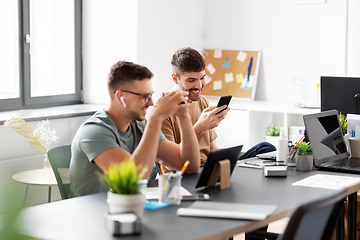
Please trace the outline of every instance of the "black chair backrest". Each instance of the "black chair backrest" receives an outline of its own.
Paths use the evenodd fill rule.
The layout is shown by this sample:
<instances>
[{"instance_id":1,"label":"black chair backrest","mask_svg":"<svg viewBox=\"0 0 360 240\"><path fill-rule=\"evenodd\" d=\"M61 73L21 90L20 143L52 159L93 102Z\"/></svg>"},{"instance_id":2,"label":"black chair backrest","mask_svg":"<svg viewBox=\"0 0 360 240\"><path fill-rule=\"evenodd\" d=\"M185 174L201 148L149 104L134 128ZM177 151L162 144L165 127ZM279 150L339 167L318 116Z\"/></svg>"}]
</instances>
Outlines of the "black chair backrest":
<instances>
[{"instance_id":1,"label":"black chair backrest","mask_svg":"<svg viewBox=\"0 0 360 240\"><path fill-rule=\"evenodd\" d=\"M341 213L343 213L344 201L347 196L347 190L342 190L344 191L339 191L330 196L305 204L297 208L293 213L285 230L280 239L285 240L302 240L306 239L319 240L326 240L331 239L332 234Z\"/></svg>"},{"instance_id":2,"label":"black chair backrest","mask_svg":"<svg viewBox=\"0 0 360 240\"><path fill-rule=\"evenodd\" d=\"M49 150L48 153L49 160L51 164L53 170L58 184L58 186L62 199L68 199L70 195L70 184L64 184L58 169L61 168L69 168L70 164L71 156L71 147L70 145L66 145L64 146L56 147Z\"/></svg>"}]
</instances>

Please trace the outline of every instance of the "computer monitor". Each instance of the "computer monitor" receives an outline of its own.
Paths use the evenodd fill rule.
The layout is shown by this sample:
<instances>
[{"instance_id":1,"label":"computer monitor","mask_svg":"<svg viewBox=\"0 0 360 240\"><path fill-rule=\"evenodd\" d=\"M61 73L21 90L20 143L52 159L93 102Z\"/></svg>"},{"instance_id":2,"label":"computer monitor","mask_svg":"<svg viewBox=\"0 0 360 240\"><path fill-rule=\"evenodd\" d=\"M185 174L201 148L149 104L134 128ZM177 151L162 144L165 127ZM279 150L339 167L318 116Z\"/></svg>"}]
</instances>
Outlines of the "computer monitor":
<instances>
[{"instance_id":1,"label":"computer monitor","mask_svg":"<svg viewBox=\"0 0 360 240\"><path fill-rule=\"evenodd\" d=\"M335 109L342 113L343 115L360 113L360 78L350 77L338 77L322 76L320 84L321 88L321 111L331 110ZM356 100L355 95L359 93L358 100L358 104L356 104Z\"/></svg>"}]
</instances>

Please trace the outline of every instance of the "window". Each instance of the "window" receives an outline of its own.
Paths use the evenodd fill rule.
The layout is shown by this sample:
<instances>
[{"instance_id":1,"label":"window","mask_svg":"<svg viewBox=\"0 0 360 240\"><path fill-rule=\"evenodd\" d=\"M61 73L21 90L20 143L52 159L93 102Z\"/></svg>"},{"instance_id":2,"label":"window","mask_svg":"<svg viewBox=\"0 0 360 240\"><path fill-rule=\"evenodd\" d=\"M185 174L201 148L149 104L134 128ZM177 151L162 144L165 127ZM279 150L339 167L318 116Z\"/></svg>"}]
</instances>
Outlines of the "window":
<instances>
[{"instance_id":1,"label":"window","mask_svg":"<svg viewBox=\"0 0 360 240\"><path fill-rule=\"evenodd\" d=\"M0 0L0 31L4 33L2 41L0 41L0 83L0 111L7 110L53 106L68 104L81 103L81 0L22 0L16 1Z\"/></svg>"}]
</instances>

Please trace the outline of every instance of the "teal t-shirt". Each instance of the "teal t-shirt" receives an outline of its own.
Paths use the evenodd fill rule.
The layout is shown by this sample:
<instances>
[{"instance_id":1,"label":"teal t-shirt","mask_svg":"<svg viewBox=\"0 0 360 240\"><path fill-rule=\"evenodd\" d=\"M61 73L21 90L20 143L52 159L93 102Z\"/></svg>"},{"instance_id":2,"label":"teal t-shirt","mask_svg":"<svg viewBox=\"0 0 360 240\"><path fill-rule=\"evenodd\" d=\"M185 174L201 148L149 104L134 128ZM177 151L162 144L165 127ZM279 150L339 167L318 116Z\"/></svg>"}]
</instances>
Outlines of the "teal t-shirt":
<instances>
[{"instance_id":1,"label":"teal t-shirt","mask_svg":"<svg viewBox=\"0 0 360 240\"><path fill-rule=\"evenodd\" d=\"M93 161L94 158L101 153L113 147L120 147L132 153L140 142L146 124L146 120L142 121L132 121L129 126L128 130L125 133L118 129L105 110L97 112L90 118L81 125L74 137L71 148L72 156L70 166L70 180L71 196L81 196L106 191L108 190L100 183L95 172L98 171L102 173L102 171ZM160 132L159 142L166 137Z\"/></svg>"}]
</instances>

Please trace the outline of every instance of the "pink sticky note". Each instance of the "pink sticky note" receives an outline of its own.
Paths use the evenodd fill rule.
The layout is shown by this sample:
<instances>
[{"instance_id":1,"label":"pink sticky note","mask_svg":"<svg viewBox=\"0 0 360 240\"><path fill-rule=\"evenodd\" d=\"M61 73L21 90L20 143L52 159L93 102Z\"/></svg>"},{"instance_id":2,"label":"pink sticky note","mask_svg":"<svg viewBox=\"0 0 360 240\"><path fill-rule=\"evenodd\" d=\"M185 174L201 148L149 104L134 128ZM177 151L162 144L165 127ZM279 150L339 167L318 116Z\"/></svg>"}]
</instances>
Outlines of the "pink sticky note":
<instances>
[{"instance_id":1,"label":"pink sticky note","mask_svg":"<svg viewBox=\"0 0 360 240\"><path fill-rule=\"evenodd\" d=\"M205 85L209 84L211 82L212 78L210 76L206 75L205 78Z\"/></svg>"},{"instance_id":2,"label":"pink sticky note","mask_svg":"<svg viewBox=\"0 0 360 240\"><path fill-rule=\"evenodd\" d=\"M217 49L215 50L214 51L214 58L221 58L222 56L222 50L221 49Z\"/></svg>"}]
</instances>

